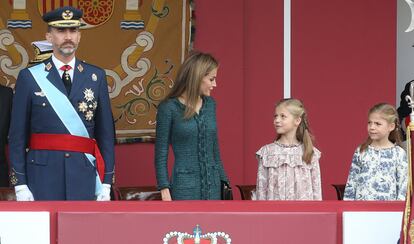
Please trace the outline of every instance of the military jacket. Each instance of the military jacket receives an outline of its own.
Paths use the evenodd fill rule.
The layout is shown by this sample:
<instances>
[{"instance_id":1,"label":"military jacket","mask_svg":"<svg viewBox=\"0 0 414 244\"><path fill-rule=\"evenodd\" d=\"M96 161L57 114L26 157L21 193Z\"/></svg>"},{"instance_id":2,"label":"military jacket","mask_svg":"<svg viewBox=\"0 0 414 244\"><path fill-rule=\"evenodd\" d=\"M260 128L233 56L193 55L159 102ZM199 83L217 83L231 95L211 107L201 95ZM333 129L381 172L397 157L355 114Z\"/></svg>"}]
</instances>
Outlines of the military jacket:
<instances>
[{"instance_id":1,"label":"military jacket","mask_svg":"<svg viewBox=\"0 0 414 244\"><path fill-rule=\"evenodd\" d=\"M30 150L30 134L37 133L60 134L70 134L50 104L47 98L34 79L30 71L26 68L21 71L16 82L16 90L13 102L11 125L9 135L10 140L11 184L16 185L27 184L34 196L35 200L93 200L95 196L95 183L96 169L86 157L84 153L65 151L39 150ZM112 183L114 172L114 129L105 71L95 66L76 60L73 75L71 92L68 94L57 69L51 59L37 65L44 65L48 81L67 97L79 116L87 130L90 137L96 139L105 163L104 183Z\"/></svg>"}]
</instances>

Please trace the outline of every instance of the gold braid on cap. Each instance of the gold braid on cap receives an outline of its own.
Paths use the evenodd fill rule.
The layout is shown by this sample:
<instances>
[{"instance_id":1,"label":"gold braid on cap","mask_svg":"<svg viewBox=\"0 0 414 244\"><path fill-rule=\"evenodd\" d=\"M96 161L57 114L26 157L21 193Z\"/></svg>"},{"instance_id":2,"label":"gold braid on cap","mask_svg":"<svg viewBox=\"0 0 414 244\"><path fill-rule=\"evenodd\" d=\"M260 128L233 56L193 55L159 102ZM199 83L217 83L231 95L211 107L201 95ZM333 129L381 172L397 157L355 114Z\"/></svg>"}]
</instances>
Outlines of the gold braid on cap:
<instances>
[{"instance_id":1,"label":"gold braid on cap","mask_svg":"<svg viewBox=\"0 0 414 244\"><path fill-rule=\"evenodd\" d=\"M49 26L56 27L80 27L82 25L80 20L55 20L57 21L52 21L48 23Z\"/></svg>"}]
</instances>

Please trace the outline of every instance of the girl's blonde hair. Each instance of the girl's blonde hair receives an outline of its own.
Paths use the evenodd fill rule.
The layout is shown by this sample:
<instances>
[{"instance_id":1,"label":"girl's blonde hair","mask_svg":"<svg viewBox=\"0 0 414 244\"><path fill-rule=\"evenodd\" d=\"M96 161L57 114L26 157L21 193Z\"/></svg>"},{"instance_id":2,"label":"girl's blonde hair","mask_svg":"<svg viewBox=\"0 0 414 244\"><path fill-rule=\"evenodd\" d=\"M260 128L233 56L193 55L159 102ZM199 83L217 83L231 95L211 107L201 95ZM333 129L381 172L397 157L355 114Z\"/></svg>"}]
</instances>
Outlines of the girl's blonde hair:
<instances>
[{"instance_id":1,"label":"girl's blonde hair","mask_svg":"<svg viewBox=\"0 0 414 244\"><path fill-rule=\"evenodd\" d=\"M177 75L174 86L166 98L166 99L180 97L185 91L186 95L186 106L184 114L184 118L188 119L194 116L196 112L195 110L198 100L200 96L200 89L201 83L204 77L208 75L212 70L216 69L219 65L217 61L212 55L205 53L198 52L194 52L186 59L179 69Z\"/></svg>"},{"instance_id":2,"label":"girl's blonde hair","mask_svg":"<svg viewBox=\"0 0 414 244\"><path fill-rule=\"evenodd\" d=\"M296 137L298 141L303 143L303 154L302 158L305 163L310 164L314 153L313 146L313 137L310 132L306 109L303 104L300 100L296 99L288 98L290 99L284 99L280 101L276 104L276 107L284 106L293 116L297 118L301 118L301 121L296 131ZM277 138L278 140L281 136L279 134Z\"/></svg>"},{"instance_id":3,"label":"girl's blonde hair","mask_svg":"<svg viewBox=\"0 0 414 244\"><path fill-rule=\"evenodd\" d=\"M372 114L373 113L379 113L384 120L391 124L394 123L395 127L393 131L391 131L388 137L388 140L400 146L402 141L400 129L399 127L400 125L398 114L394 106L391 105L386 103L380 103L374 106L369 110L368 115L368 116ZM372 142L372 140L369 136L364 143L360 146L360 151L361 153L365 151Z\"/></svg>"}]
</instances>

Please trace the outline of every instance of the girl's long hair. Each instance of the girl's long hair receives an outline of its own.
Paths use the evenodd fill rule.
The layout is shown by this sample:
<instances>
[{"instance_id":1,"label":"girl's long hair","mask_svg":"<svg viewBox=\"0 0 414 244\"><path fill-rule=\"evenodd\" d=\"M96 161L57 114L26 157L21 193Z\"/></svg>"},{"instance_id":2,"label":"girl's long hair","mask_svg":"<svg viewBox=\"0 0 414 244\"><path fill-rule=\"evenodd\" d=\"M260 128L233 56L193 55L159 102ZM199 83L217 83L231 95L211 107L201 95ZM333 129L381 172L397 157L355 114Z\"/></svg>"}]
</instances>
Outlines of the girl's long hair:
<instances>
[{"instance_id":1,"label":"girl's long hair","mask_svg":"<svg viewBox=\"0 0 414 244\"><path fill-rule=\"evenodd\" d=\"M195 110L198 100L200 96L200 88L202 79L210 73L214 69L218 68L218 63L216 59L211 55L206 53L198 52L194 52L186 59L179 69L177 76L175 80L175 85L165 99L176 98L180 96L185 92L186 98L186 105L184 114L184 118L188 119L194 116L196 112Z\"/></svg>"},{"instance_id":2,"label":"girl's long hair","mask_svg":"<svg viewBox=\"0 0 414 244\"><path fill-rule=\"evenodd\" d=\"M290 98L288 99L284 99L277 103L275 107L284 106L295 118L301 118L301 121L296 131L296 136L297 140L303 144L303 154L302 158L305 163L310 164L314 153L313 146L313 137L310 131L307 115L306 109L301 101L297 99ZM278 140L281 136L279 134L277 138Z\"/></svg>"},{"instance_id":3,"label":"girl's long hair","mask_svg":"<svg viewBox=\"0 0 414 244\"><path fill-rule=\"evenodd\" d=\"M391 131L388 137L388 140L400 146L402 142L402 138L400 130L400 124L398 114L394 106L391 105L386 103L379 103L374 106L369 110L368 115L368 116L372 114L373 113L379 113L384 120L391 124L394 123L395 127L393 131ZM365 142L361 144L360 149L360 153L364 152L372 142L372 140L369 136L365 141Z\"/></svg>"}]
</instances>

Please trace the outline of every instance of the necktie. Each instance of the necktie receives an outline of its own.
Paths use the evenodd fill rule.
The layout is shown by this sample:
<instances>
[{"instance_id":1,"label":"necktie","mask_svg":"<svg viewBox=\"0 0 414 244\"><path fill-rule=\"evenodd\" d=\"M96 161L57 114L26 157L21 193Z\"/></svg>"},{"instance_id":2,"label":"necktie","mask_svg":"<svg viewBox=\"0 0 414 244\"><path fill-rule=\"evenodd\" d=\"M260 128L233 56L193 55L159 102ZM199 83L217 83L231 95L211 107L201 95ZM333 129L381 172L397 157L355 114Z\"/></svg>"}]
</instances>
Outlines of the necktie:
<instances>
[{"instance_id":1,"label":"necktie","mask_svg":"<svg viewBox=\"0 0 414 244\"><path fill-rule=\"evenodd\" d=\"M62 76L62 80L65 86L68 96L70 93L72 84L70 76L68 71L72 68L71 67L70 65L64 65L59 69L63 71L64 71Z\"/></svg>"}]
</instances>

